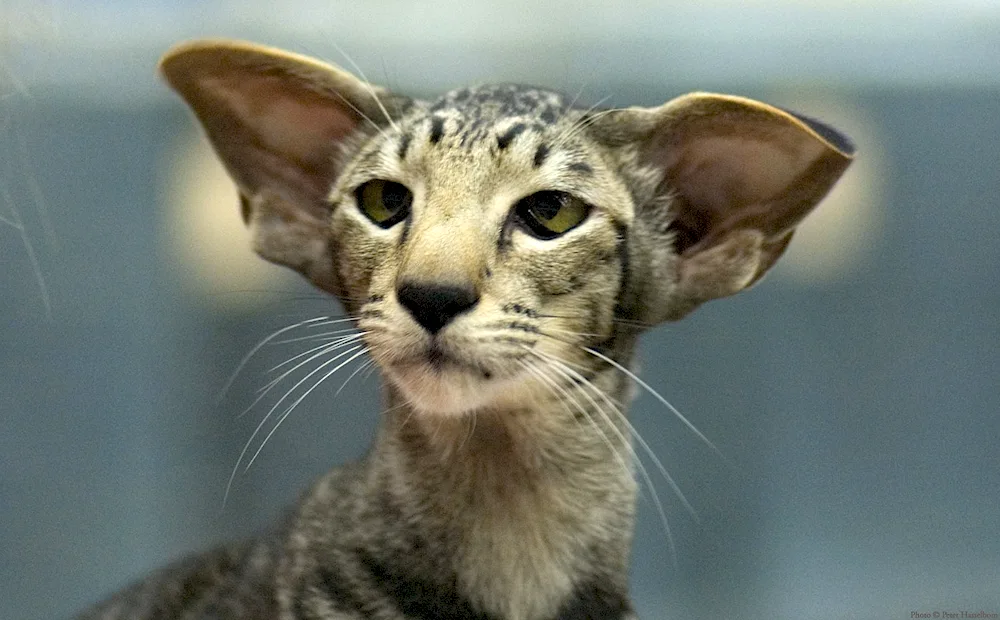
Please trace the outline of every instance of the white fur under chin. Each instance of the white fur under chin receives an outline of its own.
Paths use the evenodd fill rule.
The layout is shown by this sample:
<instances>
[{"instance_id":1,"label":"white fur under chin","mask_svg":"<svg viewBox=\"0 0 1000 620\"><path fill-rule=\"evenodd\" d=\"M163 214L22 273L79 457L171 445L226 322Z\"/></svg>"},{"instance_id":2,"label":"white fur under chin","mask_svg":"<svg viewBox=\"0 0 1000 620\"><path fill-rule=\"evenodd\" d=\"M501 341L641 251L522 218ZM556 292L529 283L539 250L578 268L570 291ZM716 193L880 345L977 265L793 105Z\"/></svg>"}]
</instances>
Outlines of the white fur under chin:
<instances>
[{"instance_id":1,"label":"white fur under chin","mask_svg":"<svg viewBox=\"0 0 1000 620\"><path fill-rule=\"evenodd\" d=\"M519 375L507 378L483 379L469 372L458 369L437 370L428 365L409 365L404 367L388 368L385 373L388 379L399 388L405 398L420 413L433 416L458 417L480 410L509 406L511 396L521 390L518 400L523 400L524 378Z\"/></svg>"}]
</instances>

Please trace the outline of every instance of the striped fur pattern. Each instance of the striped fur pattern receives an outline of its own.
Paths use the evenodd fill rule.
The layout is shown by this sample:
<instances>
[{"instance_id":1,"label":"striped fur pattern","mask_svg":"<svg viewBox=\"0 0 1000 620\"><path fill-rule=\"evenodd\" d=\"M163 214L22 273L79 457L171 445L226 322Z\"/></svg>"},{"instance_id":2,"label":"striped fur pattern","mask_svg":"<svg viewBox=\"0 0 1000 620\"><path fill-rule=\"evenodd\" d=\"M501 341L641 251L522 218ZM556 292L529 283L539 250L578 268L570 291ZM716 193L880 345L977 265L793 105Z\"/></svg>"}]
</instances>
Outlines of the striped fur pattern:
<instances>
[{"instance_id":1,"label":"striped fur pattern","mask_svg":"<svg viewBox=\"0 0 1000 620\"><path fill-rule=\"evenodd\" d=\"M637 489L633 430L624 412L634 378L628 369L639 333L661 321L677 319L707 300L733 294L759 279L786 247L795 226L824 195L851 160L850 143L829 127L758 102L722 95L690 94L653 109L583 110L558 92L510 84L460 88L432 102L412 99L370 85L335 67L286 52L239 42L201 41L176 47L162 62L163 75L193 110L239 188L244 215L259 255L297 270L341 301L357 331L316 349L312 363L331 368L347 352L367 353L385 378L386 402L375 443L365 458L326 474L304 497L289 520L265 537L184 561L160 571L80 616L88 620L197 619L365 620L634 620L627 575Z\"/></svg>"}]
</instances>

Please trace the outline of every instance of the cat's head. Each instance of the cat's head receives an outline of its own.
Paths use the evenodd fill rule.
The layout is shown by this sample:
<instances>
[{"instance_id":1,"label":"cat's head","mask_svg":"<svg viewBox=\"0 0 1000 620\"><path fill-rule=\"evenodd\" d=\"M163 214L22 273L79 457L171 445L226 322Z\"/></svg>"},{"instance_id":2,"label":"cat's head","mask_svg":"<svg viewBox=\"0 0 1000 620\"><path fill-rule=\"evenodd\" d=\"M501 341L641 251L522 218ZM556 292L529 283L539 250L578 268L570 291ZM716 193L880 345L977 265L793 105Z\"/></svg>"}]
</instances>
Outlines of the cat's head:
<instances>
[{"instance_id":1,"label":"cat's head","mask_svg":"<svg viewBox=\"0 0 1000 620\"><path fill-rule=\"evenodd\" d=\"M166 55L160 67L169 82L191 106L240 191L243 218L253 231L254 248L263 258L295 268L319 287L336 295L364 332L367 345L386 375L418 409L446 414L499 405L525 394L524 385L541 381L536 365L555 357L568 369L595 363L583 348L598 350L661 321L678 319L707 300L733 294L755 283L785 250L797 225L826 193L850 162L852 149L845 137L821 123L743 98L706 94L686 95L655 108L583 111L557 93L510 84L459 89L427 103L372 86L337 68L283 51L235 42L205 41L179 46Z\"/></svg>"}]
</instances>

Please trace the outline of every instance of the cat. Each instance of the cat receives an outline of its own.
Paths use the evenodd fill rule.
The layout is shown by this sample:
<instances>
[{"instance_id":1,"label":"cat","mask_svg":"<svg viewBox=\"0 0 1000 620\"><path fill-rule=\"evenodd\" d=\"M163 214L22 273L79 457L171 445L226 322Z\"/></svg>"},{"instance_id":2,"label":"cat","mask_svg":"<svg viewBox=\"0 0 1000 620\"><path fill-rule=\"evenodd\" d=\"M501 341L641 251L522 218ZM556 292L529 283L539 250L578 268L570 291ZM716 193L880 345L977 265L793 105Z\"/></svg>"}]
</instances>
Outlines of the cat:
<instances>
[{"instance_id":1,"label":"cat","mask_svg":"<svg viewBox=\"0 0 1000 620\"><path fill-rule=\"evenodd\" d=\"M475 620L635 620L626 580L637 494L630 427L623 410L634 377L628 369L639 334L658 323L680 319L704 302L736 293L757 282L784 252L797 225L832 187L854 157L850 140L825 124L750 99L703 93L687 94L654 108L580 109L557 92L512 84L460 88L428 102L381 89L318 60L244 42L209 40L180 44L165 55L159 68L168 83L190 106L239 190L242 217L252 232L253 249L264 259L293 268L339 300L359 331L318 352L332 366L346 343L362 344L382 372L387 400L374 446L363 460L329 472L304 496L291 517L270 535L180 561L82 614L88 619Z\"/></svg>"}]
</instances>

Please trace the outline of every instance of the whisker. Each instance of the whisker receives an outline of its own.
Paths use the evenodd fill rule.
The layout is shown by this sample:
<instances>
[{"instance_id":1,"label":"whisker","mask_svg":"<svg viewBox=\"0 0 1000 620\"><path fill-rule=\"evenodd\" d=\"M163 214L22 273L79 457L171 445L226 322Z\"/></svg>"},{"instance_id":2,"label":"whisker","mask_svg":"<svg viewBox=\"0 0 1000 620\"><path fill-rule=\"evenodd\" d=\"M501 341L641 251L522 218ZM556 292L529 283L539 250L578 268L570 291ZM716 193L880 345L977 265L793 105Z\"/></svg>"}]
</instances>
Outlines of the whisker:
<instances>
[{"instance_id":1,"label":"whisker","mask_svg":"<svg viewBox=\"0 0 1000 620\"><path fill-rule=\"evenodd\" d=\"M287 326L276 331L259 341L240 361L223 386L216 398L216 404L219 404L225 397L237 377L243 368L256 353L269 342L278 336L289 331L304 325L330 318L326 316L316 317Z\"/></svg>"},{"instance_id":2,"label":"whisker","mask_svg":"<svg viewBox=\"0 0 1000 620\"><path fill-rule=\"evenodd\" d=\"M408 411L406 416L400 425L400 430L407 425L414 415L415 411L415 407L409 407L409 411ZM396 406L384 411L383 415L388 413L394 410L408 406L410 404L408 400L404 399L405 401Z\"/></svg>"},{"instance_id":3,"label":"whisker","mask_svg":"<svg viewBox=\"0 0 1000 620\"><path fill-rule=\"evenodd\" d=\"M543 368L535 365L530 366L523 359L516 360L531 374L543 381L553 394L560 398L560 403L570 402L585 418L589 419L589 415L581 403L571 394L567 388L561 385L553 378L546 375ZM620 453L600 427L594 426L627 475L632 476L633 470L624 459ZM622 446L629 448L626 441ZM545 362L544 358L539 357L538 359Z\"/></svg>"},{"instance_id":4,"label":"whisker","mask_svg":"<svg viewBox=\"0 0 1000 620\"><path fill-rule=\"evenodd\" d=\"M585 351L596 357L605 361L629 377L664 405L696 435L701 440L716 453L719 458L723 460L726 464L731 466L729 461L717 447L678 410L661 395L635 374L614 360L594 350L587 347L580 347Z\"/></svg>"},{"instance_id":5,"label":"whisker","mask_svg":"<svg viewBox=\"0 0 1000 620\"><path fill-rule=\"evenodd\" d=\"M314 294L300 291L294 291L267 289L258 289L245 288L241 289L211 292L210 296L219 298L243 295L261 295L278 296L281 300L297 302L306 301L320 301L329 302L329 296L324 295L317 293Z\"/></svg>"},{"instance_id":6,"label":"whisker","mask_svg":"<svg viewBox=\"0 0 1000 620\"><path fill-rule=\"evenodd\" d=\"M566 319L575 320L588 318L584 315L568 315L545 313L538 313L535 315L539 318L551 318Z\"/></svg>"},{"instance_id":7,"label":"whisker","mask_svg":"<svg viewBox=\"0 0 1000 620\"><path fill-rule=\"evenodd\" d=\"M356 331L356 328L352 327L339 330L330 331L311 335L274 341L273 344L286 344L303 341L317 341L328 337L332 337Z\"/></svg>"},{"instance_id":8,"label":"whisker","mask_svg":"<svg viewBox=\"0 0 1000 620\"><path fill-rule=\"evenodd\" d=\"M376 103L386 120L395 131L399 132L399 127L392 118L378 96L373 86L357 63L335 42L330 41L334 48L346 59L361 78L364 85Z\"/></svg>"},{"instance_id":9,"label":"whisker","mask_svg":"<svg viewBox=\"0 0 1000 620\"><path fill-rule=\"evenodd\" d=\"M558 328L547 326L544 331L564 333L573 336L578 336L596 338L603 337L603 334L598 334Z\"/></svg>"},{"instance_id":10,"label":"whisker","mask_svg":"<svg viewBox=\"0 0 1000 620\"><path fill-rule=\"evenodd\" d=\"M316 323L309 326L312 328L343 323L346 322L352 322L357 321L359 317L350 316L348 317Z\"/></svg>"},{"instance_id":11,"label":"whisker","mask_svg":"<svg viewBox=\"0 0 1000 620\"><path fill-rule=\"evenodd\" d=\"M315 389L344 366L367 352L367 348L360 348L362 349L336 366L317 381L291 404L282 414L276 423L265 437L258 448L245 467L244 472L248 471L259 455L269 440L285 420L300 403ZM300 384L296 384L288 393L295 389Z\"/></svg>"},{"instance_id":12,"label":"whisker","mask_svg":"<svg viewBox=\"0 0 1000 620\"><path fill-rule=\"evenodd\" d=\"M618 429L608 415L590 395L583 391L583 394L594 408L595 413L603 417L605 421L629 452L652 497L656 509L667 537L668 544L675 569L677 568L677 558L676 547L665 509L649 473L647 469L643 464L629 441L627 436ZM554 370L572 382L572 378L564 370L559 367L559 360L552 358L548 358ZM683 495L663 469L662 472L674 488L685 505L693 512ZM628 426L632 434L639 438L633 427L629 424ZM603 393L585 379L585 383L594 388L599 393ZM650 452L651 456L659 463L658 459ZM599 431L595 421L591 420L591 421ZM532 351L537 355L540 353Z\"/></svg>"},{"instance_id":13,"label":"whisker","mask_svg":"<svg viewBox=\"0 0 1000 620\"><path fill-rule=\"evenodd\" d=\"M580 344L572 340L554 335L550 333L550 328L546 328L543 330L537 330L537 334L565 344L583 348ZM559 359L560 363L577 369L584 372L593 370L591 368L583 364L563 359ZM617 407L621 407L621 403L618 403Z\"/></svg>"},{"instance_id":14,"label":"whisker","mask_svg":"<svg viewBox=\"0 0 1000 620\"><path fill-rule=\"evenodd\" d=\"M611 318L612 323L644 328L650 328L657 327L657 324L645 322L633 319L621 318ZM586 319L589 317L582 315L567 315L543 313L538 313L537 318L552 318L570 320L577 320Z\"/></svg>"},{"instance_id":15,"label":"whisker","mask_svg":"<svg viewBox=\"0 0 1000 620\"><path fill-rule=\"evenodd\" d=\"M475 411L464 417L469 418L469 430L463 438L456 451L460 453L466 444L474 434L478 418Z\"/></svg>"},{"instance_id":16,"label":"whisker","mask_svg":"<svg viewBox=\"0 0 1000 620\"><path fill-rule=\"evenodd\" d=\"M586 111L578 122L573 125L565 138L566 141L574 137L602 117L620 111L616 108L602 110L594 114L589 114L611 97L605 97L592 106Z\"/></svg>"},{"instance_id":17,"label":"whisker","mask_svg":"<svg viewBox=\"0 0 1000 620\"><path fill-rule=\"evenodd\" d=\"M9 225L17 231L39 288L40 297L48 319L53 319L52 304L48 286L38 256L13 197L7 188L5 183L0 182L0 201L9 206L9 214L2 219L3 223Z\"/></svg>"},{"instance_id":18,"label":"whisker","mask_svg":"<svg viewBox=\"0 0 1000 620\"><path fill-rule=\"evenodd\" d=\"M322 349L326 349L330 347L335 348L339 345L345 344L361 338L364 334L362 333L356 333L343 336L339 336L328 342L326 342L294 356L268 369L265 373L269 374L315 351Z\"/></svg>"},{"instance_id":19,"label":"whisker","mask_svg":"<svg viewBox=\"0 0 1000 620\"><path fill-rule=\"evenodd\" d=\"M362 379L366 380L371 377L371 375L378 370L378 366L376 363L372 363L366 371Z\"/></svg>"},{"instance_id":20,"label":"whisker","mask_svg":"<svg viewBox=\"0 0 1000 620\"><path fill-rule=\"evenodd\" d=\"M628 451L651 495L665 533L674 567L677 568L677 556L676 547L665 509L649 473L639 458L627 437L617 428L604 410L585 391L583 394L592 405L596 414L600 415L622 443ZM574 397L573 401L616 456L627 474L631 477L633 470L627 466L624 460L604 432ZM551 358L547 360L555 371L560 373L564 378L568 377L558 366L558 360ZM569 390L555 383L562 393L569 396ZM545 360L537 351L531 351L540 359Z\"/></svg>"},{"instance_id":21,"label":"whisker","mask_svg":"<svg viewBox=\"0 0 1000 620\"><path fill-rule=\"evenodd\" d=\"M227 483L223 501L224 506L231 490L232 484L243 460L254 440L258 435L265 424L285 399L304 382L321 370L338 359L359 349L363 349L364 345L356 345L355 347L332 358L323 363L300 380L277 401L259 423L245 444L239 456ZM254 459L259 454L260 449L254 454ZM322 352L310 360L323 354ZM249 468L249 464L244 472ZM272 436L269 432L268 437Z\"/></svg>"},{"instance_id":22,"label":"whisker","mask_svg":"<svg viewBox=\"0 0 1000 620\"><path fill-rule=\"evenodd\" d=\"M258 403L276 386L285 378L293 372L304 365L312 361L351 343L353 339L350 341L331 343L326 343L296 356L293 359L301 357L315 351L319 351L280 375L258 390L258 395L253 402L244 409L237 417L238 420L248 413ZM274 368L273 370L293 360L288 361Z\"/></svg>"},{"instance_id":23,"label":"whisker","mask_svg":"<svg viewBox=\"0 0 1000 620\"><path fill-rule=\"evenodd\" d=\"M601 115L587 116L592 112L599 107L611 97L607 96L601 99L586 110L582 112L580 118L559 134L553 141L555 148L561 147Z\"/></svg>"},{"instance_id":24,"label":"whisker","mask_svg":"<svg viewBox=\"0 0 1000 620\"><path fill-rule=\"evenodd\" d=\"M635 428L622 411L604 391L599 388L583 375L566 366L564 362L547 353L535 352L550 358L554 364L563 368L564 372L569 374L571 379L575 379L588 387L608 404L613 412L619 417L630 433L645 451L680 501L696 522L700 523L700 518L697 513L655 452Z\"/></svg>"},{"instance_id":25,"label":"whisker","mask_svg":"<svg viewBox=\"0 0 1000 620\"><path fill-rule=\"evenodd\" d=\"M653 323L646 322L634 319L620 318L612 318L612 322L622 325L647 329L657 327L657 324Z\"/></svg>"},{"instance_id":26,"label":"whisker","mask_svg":"<svg viewBox=\"0 0 1000 620\"><path fill-rule=\"evenodd\" d=\"M583 96L583 91L585 91L590 84L596 74L591 74L591 76L582 83L573 98L566 107L566 113L567 113L577 110L572 106L575 106L577 101L579 101L581 96ZM607 101L610 97L601 98L601 103ZM597 106L592 106L587 111L593 110ZM596 104L600 106L600 103Z\"/></svg>"},{"instance_id":27,"label":"whisker","mask_svg":"<svg viewBox=\"0 0 1000 620\"><path fill-rule=\"evenodd\" d=\"M360 372L369 367L375 364L374 360L369 359L358 366L347 378L336 391L334 395L335 396L339 395L349 382L353 378Z\"/></svg>"},{"instance_id":28,"label":"whisker","mask_svg":"<svg viewBox=\"0 0 1000 620\"><path fill-rule=\"evenodd\" d=\"M341 342L326 343L313 348L286 361L271 369L269 372L273 371L280 367L305 355L318 351L309 357L272 380L262 387L257 390L258 394L254 401L243 410L237 417L237 420L241 418L251 410L276 386L284 379L297 369L310 362L325 355L350 344L357 339L353 337L344 337L348 339Z\"/></svg>"},{"instance_id":29,"label":"whisker","mask_svg":"<svg viewBox=\"0 0 1000 620\"><path fill-rule=\"evenodd\" d=\"M356 113L365 121L373 127L379 134L384 136L385 134L384 128L374 121L349 100L338 92L333 91L333 94Z\"/></svg>"},{"instance_id":30,"label":"whisker","mask_svg":"<svg viewBox=\"0 0 1000 620\"><path fill-rule=\"evenodd\" d=\"M582 95L584 91L589 85L589 80L586 80L580 87L576 93L573 98L566 107L568 112L574 110L574 105L579 99ZM593 78L593 74L591 77Z\"/></svg>"}]
</instances>

